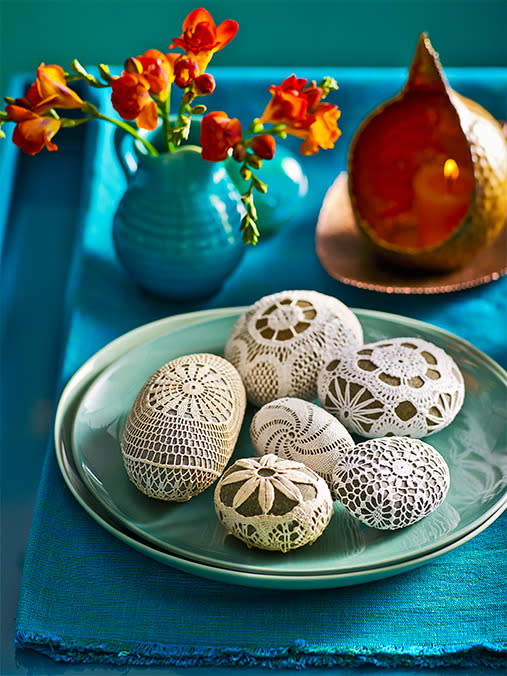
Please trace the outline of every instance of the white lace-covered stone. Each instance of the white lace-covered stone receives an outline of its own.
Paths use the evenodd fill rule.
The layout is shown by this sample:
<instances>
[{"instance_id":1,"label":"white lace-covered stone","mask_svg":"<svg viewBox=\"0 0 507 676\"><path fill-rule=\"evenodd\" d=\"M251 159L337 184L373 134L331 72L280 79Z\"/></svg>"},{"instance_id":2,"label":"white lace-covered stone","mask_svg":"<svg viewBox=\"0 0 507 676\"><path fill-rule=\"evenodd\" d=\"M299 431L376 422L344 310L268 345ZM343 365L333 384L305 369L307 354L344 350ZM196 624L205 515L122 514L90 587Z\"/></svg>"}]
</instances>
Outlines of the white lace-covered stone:
<instances>
[{"instance_id":1,"label":"white lace-covered stone","mask_svg":"<svg viewBox=\"0 0 507 676\"><path fill-rule=\"evenodd\" d=\"M248 545L262 549L286 552L312 542L319 537L329 522L333 512L332 498L327 483L312 470L301 463L280 459L272 453L258 458L244 458L237 461L223 474L215 488L215 508L219 519L230 532Z\"/></svg>"},{"instance_id":2,"label":"white lace-covered stone","mask_svg":"<svg viewBox=\"0 0 507 676\"><path fill-rule=\"evenodd\" d=\"M238 372L227 360L212 354L192 354L170 361L152 375L142 388L129 413L121 443L123 461L130 480L146 495L164 500L182 502L205 490L220 476L232 454L241 426L246 405L245 391Z\"/></svg>"},{"instance_id":3,"label":"white lace-covered stone","mask_svg":"<svg viewBox=\"0 0 507 676\"><path fill-rule=\"evenodd\" d=\"M316 396L317 376L329 354L338 355L345 349L353 348L362 344L363 337L361 325L352 311L335 298L313 291L296 290L280 292L261 298L239 317L230 334L225 349L225 356L239 371L245 385L249 401L258 407L276 399L287 396L311 399Z\"/></svg>"},{"instance_id":4,"label":"white lace-covered stone","mask_svg":"<svg viewBox=\"0 0 507 676\"><path fill-rule=\"evenodd\" d=\"M250 433L253 446L258 455L272 453L282 458L304 463L325 479L329 486L334 467L340 455L355 445L353 439L341 423L332 415L317 405L300 399L287 397L276 400L265 405L254 415L250 428Z\"/></svg>"},{"instance_id":5,"label":"white lace-covered stone","mask_svg":"<svg viewBox=\"0 0 507 676\"><path fill-rule=\"evenodd\" d=\"M409 526L432 512L444 501L450 482L448 466L440 454L431 446L421 440L404 437L385 437L364 441L343 455L337 463L333 476L333 485L336 497L349 512L370 527L387 530L393 530Z\"/></svg>"},{"instance_id":6,"label":"white lace-covered stone","mask_svg":"<svg viewBox=\"0 0 507 676\"><path fill-rule=\"evenodd\" d=\"M348 430L366 437L379 437L387 435L409 436L418 438L432 434L449 425L462 407L465 392L463 376L453 359L444 351L431 343L415 338L394 338L364 345L330 361L321 372L318 379L318 394L321 405L339 419Z\"/></svg>"}]
</instances>

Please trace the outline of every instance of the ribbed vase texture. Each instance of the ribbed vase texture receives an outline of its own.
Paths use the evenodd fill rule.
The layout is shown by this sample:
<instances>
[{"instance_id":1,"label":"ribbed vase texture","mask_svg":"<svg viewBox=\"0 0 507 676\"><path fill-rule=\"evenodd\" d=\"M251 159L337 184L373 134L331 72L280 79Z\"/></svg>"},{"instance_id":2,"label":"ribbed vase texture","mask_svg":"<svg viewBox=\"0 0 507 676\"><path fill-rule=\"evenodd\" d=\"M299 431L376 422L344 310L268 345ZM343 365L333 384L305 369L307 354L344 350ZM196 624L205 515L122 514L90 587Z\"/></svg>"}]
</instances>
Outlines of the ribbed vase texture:
<instances>
[{"instance_id":1,"label":"ribbed vase texture","mask_svg":"<svg viewBox=\"0 0 507 676\"><path fill-rule=\"evenodd\" d=\"M184 146L172 153L155 157L138 153L138 166L119 205L114 221L113 232L116 252L124 267L141 287L161 297L176 300L186 300L208 297L216 293L241 260L244 248L239 227L244 212L240 197L222 163L212 163L202 160L199 147Z\"/></svg>"}]
</instances>

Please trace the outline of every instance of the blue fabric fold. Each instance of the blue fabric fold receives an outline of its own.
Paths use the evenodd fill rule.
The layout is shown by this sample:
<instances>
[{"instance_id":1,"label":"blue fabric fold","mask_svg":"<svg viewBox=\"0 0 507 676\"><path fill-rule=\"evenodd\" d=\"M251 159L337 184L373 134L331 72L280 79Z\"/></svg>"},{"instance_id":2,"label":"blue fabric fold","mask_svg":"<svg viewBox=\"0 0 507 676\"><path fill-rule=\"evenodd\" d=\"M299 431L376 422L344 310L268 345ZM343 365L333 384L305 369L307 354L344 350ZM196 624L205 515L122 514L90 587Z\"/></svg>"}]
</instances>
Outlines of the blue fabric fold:
<instances>
[{"instance_id":1,"label":"blue fabric fold","mask_svg":"<svg viewBox=\"0 0 507 676\"><path fill-rule=\"evenodd\" d=\"M507 576L505 514L475 538L425 566L385 580L357 586L315 591L278 591L246 588L207 580L165 566L128 547L92 520L71 495L60 474L53 447L50 443L43 470L26 558L17 616L16 639L17 649L34 649L58 661L126 665L215 666L256 666L282 668L382 666L387 667L507 667L507 645L505 580ZM305 165L312 186L304 215L279 234L248 251L240 265L217 296L204 303L183 306L161 302L142 293L115 260L110 223L125 183L114 155L110 129L98 129L94 159L88 169L91 182L88 208L84 216L82 247L76 259L69 292L69 331L61 378L62 386L82 363L111 340L140 324L176 313L208 308L249 304L265 294L289 288L310 288L338 297L348 305L405 314L451 330L506 366L507 280L445 296L394 297L355 289L334 281L324 272L315 254L313 239L316 219L325 190L344 166L346 144ZM398 73L393 81L354 85L357 96L354 120L346 122L345 136L366 110L395 91L402 78ZM260 110L266 86L277 73L250 73L253 84L244 107ZM229 71L224 88L228 92L242 82L241 71ZM212 105L233 111L227 93Z\"/></svg>"}]
</instances>

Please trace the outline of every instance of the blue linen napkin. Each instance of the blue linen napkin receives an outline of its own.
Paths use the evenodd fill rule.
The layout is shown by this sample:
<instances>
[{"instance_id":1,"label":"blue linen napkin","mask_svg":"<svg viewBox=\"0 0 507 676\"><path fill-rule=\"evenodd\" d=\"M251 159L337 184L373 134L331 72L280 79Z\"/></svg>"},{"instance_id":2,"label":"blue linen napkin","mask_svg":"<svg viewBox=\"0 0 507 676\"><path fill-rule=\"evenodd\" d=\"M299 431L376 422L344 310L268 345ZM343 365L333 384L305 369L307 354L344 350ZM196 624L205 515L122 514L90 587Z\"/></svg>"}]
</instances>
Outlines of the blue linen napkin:
<instances>
[{"instance_id":1,"label":"blue linen napkin","mask_svg":"<svg viewBox=\"0 0 507 676\"><path fill-rule=\"evenodd\" d=\"M251 589L206 580L167 567L129 548L94 522L73 498L61 478L51 443L44 466L25 563L16 624L17 648L32 648L60 661L130 665L311 667L316 666L429 666L500 667L506 665L507 633L505 624L506 524L505 515L473 540L421 568L382 581L332 590L282 591ZM320 266L313 244L315 218L325 190L343 166L344 149L340 147L307 167L311 188L306 217L249 252L219 294L206 303L181 306L156 301L136 288L116 260L111 239L111 219L125 183L113 155L110 130L102 127L98 132L88 211L84 216L83 242L69 296L70 326L62 372L62 385L89 356L115 337L148 321L183 311L247 304L266 294L288 288L311 288L336 296L349 305L406 314L451 330L480 348L505 366L507 279L457 294L433 297L395 297L353 289L330 279ZM253 107L261 87L273 77L254 73ZM379 101L389 95L392 83L381 91L376 92Z\"/></svg>"}]
</instances>

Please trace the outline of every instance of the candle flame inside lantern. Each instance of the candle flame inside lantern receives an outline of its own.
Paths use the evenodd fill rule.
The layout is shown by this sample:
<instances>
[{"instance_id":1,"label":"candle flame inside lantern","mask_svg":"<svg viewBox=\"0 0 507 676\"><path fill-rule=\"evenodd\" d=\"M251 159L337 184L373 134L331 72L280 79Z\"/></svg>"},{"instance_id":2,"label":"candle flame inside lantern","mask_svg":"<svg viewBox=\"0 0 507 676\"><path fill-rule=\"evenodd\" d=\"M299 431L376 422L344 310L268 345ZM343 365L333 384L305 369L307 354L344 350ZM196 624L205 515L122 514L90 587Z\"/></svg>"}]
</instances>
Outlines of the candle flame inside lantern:
<instances>
[{"instance_id":1,"label":"candle flame inside lantern","mask_svg":"<svg viewBox=\"0 0 507 676\"><path fill-rule=\"evenodd\" d=\"M443 172L445 179L447 191L451 191L454 183L458 178L460 173L459 168L455 160L451 159L447 159L444 164Z\"/></svg>"}]
</instances>

